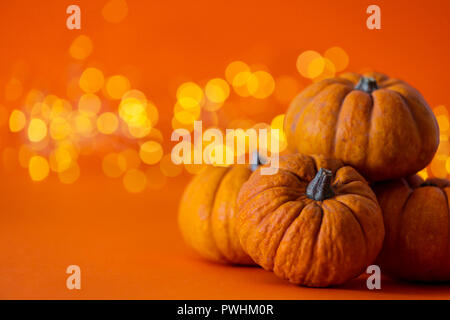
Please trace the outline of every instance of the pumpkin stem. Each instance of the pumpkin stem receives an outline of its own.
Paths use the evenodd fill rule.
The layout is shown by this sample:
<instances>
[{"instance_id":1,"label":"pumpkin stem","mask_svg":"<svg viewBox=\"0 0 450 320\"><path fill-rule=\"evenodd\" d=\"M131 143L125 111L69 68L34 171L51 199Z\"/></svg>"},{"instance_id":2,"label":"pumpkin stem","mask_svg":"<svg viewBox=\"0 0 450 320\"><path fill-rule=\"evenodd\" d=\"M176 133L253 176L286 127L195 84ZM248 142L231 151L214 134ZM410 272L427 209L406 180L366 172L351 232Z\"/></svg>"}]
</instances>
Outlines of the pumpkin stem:
<instances>
[{"instance_id":1,"label":"pumpkin stem","mask_svg":"<svg viewBox=\"0 0 450 320\"><path fill-rule=\"evenodd\" d=\"M359 81L355 87L355 90L360 90L365 92L369 94L378 89L378 85L375 79L371 77L363 77L365 76L361 77Z\"/></svg>"},{"instance_id":2,"label":"pumpkin stem","mask_svg":"<svg viewBox=\"0 0 450 320\"><path fill-rule=\"evenodd\" d=\"M258 151L254 151L250 159L251 164L250 165L250 169L252 172L256 170L260 165L266 164L267 161L264 160L263 157L260 156ZM255 159L256 157L256 161L252 162L251 160Z\"/></svg>"},{"instance_id":3,"label":"pumpkin stem","mask_svg":"<svg viewBox=\"0 0 450 320\"><path fill-rule=\"evenodd\" d=\"M322 201L327 199L333 197L335 194L331 186L332 181L333 177L332 171L322 168L320 168L316 175L313 179L308 185L306 191L306 196L311 199L318 201Z\"/></svg>"}]
</instances>

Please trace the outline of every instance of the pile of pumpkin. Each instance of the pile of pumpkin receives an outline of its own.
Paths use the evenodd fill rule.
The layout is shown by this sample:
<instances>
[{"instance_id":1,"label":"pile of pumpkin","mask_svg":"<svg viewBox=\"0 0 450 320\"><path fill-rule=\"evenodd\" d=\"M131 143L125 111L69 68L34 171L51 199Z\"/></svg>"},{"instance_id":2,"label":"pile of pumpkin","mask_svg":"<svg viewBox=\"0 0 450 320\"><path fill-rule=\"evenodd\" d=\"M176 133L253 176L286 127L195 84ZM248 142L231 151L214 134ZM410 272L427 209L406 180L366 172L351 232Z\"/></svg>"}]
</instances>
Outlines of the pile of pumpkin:
<instances>
[{"instance_id":1,"label":"pile of pumpkin","mask_svg":"<svg viewBox=\"0 0 450 320\"><path fill-rule=\"evenodd\" d=\"M280 157L278 173L271 175L261 175L261 166L253 171L251 167L240 165L229 167L209 167L195 177L184 192L179 211L179 224L185 241L206 259L218 262L243 265L256 264L295 284L314 287L323 287L342 284L364 272L369 265L378 264L383 273L393 277L415 281L450 281L450 221L449 208L450 182L443 179L430 179L423 181L416 173L428 165L437 149L439 142L439 131L436 119L421 94L407 83L376 73L359 74L347 73L337 78L323 80L304 89L292 102L285 116L284 129L291 153Z\"/></svg>"}]
</instances>

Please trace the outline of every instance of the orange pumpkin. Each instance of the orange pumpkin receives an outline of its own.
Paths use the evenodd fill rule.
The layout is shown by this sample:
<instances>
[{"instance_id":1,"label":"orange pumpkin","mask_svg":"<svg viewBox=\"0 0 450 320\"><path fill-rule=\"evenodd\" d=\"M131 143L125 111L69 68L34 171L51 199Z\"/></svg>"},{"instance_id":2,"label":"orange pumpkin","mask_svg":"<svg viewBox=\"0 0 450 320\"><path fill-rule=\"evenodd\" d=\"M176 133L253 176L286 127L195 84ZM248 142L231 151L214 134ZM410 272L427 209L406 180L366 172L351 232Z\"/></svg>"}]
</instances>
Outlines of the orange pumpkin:
<instances>
[{"instance_id":1,"label":"orange pumpkin","mask_svg":"<svg viewBox=\"0 0 450 320\"><path fill-rule=\"evenodd\" d=\"M381 248L384 236L384 230L381 211L373 192L363 177L352 167L343 165L340 160L328 160L318 156L311 157L299 154L280 156L279 170L274 176L262 175L259 167L242 187L238 199L239 214L238 233L243 248L255 262L267 270L273 270L276 275L295 284L316 287L322 287L341 284L361 274L376 258Z\"/></svg>"},{"instance_id":2,"label":"orange pumpkin","mask_svg":"<svg viewBox=\"0 0 450 320\"><path fill-rule=\"evenodd\" d=\"M386 231L386 235L382 251L378 259L382 272L395 277L408 280L423 281L450 281L450 216L449 211L450 181L442 179L429 179L424 182L418 175L409 178L375 184L374 188L383 212Z\"/></svg>"},{"instance_id":3,"label":"orange pumpkin","mask_svg":"<svg viewBox=\"0 0 450 320\"><path fill-rule=\"evenodd\" d=\"M196 175L187 187L182 197L179 212L179 226L186 243L206 259L217 262L237 264L253 264L252 260L242 249L237 236L236 225L236 198L242 185L248 178L252 171L248 166L239 165L231 167L216 167L210 166L200 173Z\"/></svg>"},{"instance_id":4,"label":"orange pumpkin","mask_svg":"<svg viewBox=\"0 0 450 320\"><path fill-rule=\"evenodd\" d=\"M403 177L414 173L422 169L431 161L439 143L439 132L437 122L431 110L419 92L406 83L378 73L367 73L362 76L354 73L346 73L337 78L323 80L308 87L293 100L286 115L284 127L289 147L307 155L318 154L339 159L355 168L370 181L378 181Z\"/></svg>"}]
</instances>

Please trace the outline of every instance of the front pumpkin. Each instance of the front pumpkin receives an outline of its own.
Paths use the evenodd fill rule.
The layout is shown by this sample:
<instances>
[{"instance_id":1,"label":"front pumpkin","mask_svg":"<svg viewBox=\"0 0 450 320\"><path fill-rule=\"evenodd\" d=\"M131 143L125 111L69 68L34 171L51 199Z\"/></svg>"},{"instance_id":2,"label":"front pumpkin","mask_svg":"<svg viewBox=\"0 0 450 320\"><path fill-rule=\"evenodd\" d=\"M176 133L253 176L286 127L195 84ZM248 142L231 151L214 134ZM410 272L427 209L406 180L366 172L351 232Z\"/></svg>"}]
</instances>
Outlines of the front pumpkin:
<instances>
[{"instance_id":1,"label":"front pumpkin","mask_svg":"<svg viewBox=\"0 0 450 320\"><path fill-rule=\"evenodd\" d=\"M392 79L378 73L367 73L362 76L354 73L346 73L337 78L323 80L308 87L293 100L286 114L284 126L289 148L309 155L318 154L339 159L355 168L369 180L378 181L403 177L414 173L422 169L431 161L439 143L439 132L437 122L431 110L419 92L403 81Z\"/></svg>"},{"instance_id":2,"label":"front pumpkin","mask_svg":"<svg viewBox=\"0 0 450 320\"><path fill-rule=\"evenodd\" d=\"M185 240L193 249L206 259L216 262L238 264L254 264L250 258L243 250L238 240L236 229L236 199L241 186L249 177L252 172L248 166L239 165L231 167L217 167L209 166L203 171L194 177L185 190L181 200L178 219L180 229Z\"/></svg>"},{"instance_id":3,"label":"front pumpkin","mask_svg":"<svg viewBox=\"0 0 450 320\"><path fill-rule=\"evenodd\" d=\"M315 287L323 287L341 284L361 274L375 259L381 248L384 236L384 230L381 211L374 194L364 179L357 171L337 160L328 160L321 157L313 157L296 154L280 157L278 173L271 176L261 175L261 170L257 169L242 187L238 199L239 214L238 231L242 246L255 262L267 270L273 270L276 275L296 284Z\"/></svg>"},{"instance_id":4,"label":"front pumpkin","mask_svg":"<svg viewBox=\"0 0 450 320\"><path fill-rule=\"evenodd\" d=\"M374 188L383 212L386 231L386 236L382 251L378 259L382 272L395 277L415 281L450 281L450 216L449 211L450 181L442 179L428 179L425 183L419 176L414 176L407 179L403 179L382 183L375 184Z\"/></svg>"}]
</instances>

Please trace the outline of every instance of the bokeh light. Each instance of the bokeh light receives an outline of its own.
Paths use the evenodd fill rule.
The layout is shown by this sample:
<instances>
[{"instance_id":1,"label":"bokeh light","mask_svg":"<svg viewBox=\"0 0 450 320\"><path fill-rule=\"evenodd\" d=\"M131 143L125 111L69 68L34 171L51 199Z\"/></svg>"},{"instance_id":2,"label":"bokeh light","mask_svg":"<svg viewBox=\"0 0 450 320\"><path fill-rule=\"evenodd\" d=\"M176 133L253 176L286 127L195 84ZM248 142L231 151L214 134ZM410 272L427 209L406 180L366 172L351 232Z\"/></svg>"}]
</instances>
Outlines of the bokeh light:
<instances>
[{"instance_id":1,"label":"bokeh light","mask_svg":"<svg viewBox=\"0 0 450 320\"><path fill-rule=\"evenodd\" d=\"M112 99L121 99L126 92L130 90L131 86L130 81L125 77L121 75L115 75L110 77L109 77L106 82L106 91L108 96Z\"/></svg>"},{"instance_id":2,"label":"bokeh light","mask_svg":"<svg viewBox=\"0 0 450 320\"><path fill-rule=\"evenodd\" d=\"M83 34L84 35L80 35L74 39L69 49L69 52L72 58L79 60L81 60L85 59L91 54L93 49L93 45L92 41L88 36Z\"/></svg>"},{"instance_id":3,"label":"bokeh light","mask_svg":"<svg viewBox=\"0 0 450 320\"><path fill-rule=\"evenodd\" d=\"M141 160L145 163L150 165L158 163L161 159L163 155L163 150L162 145L155 141L148 141L144 143L140 146L140 148L139 155Z\"/></svg>"},{"instance_id":4,"label":"bokeh light","mask_svg":"<svg viewBox=\"0 0 450 320\"><path fill-rule=\"evenodd\" d=\"M32 118L28 126L28 139L32 142L38 142L42 140L46 137L47 133L47 126L46 124L43 120L36 118L33 119Z\"/></svg>"},{"instance_id":5,"label":"bokeh light","mask_svg":"<svg viewBox=\"0 0 450 320\"><path fill-rule=\"evenodd\" d=\"M100 90L102 87L104 83L104 76L102 72L98 69L93 67L91 67L84 70L79 80L79 85L82 90L87 93L94 93Z\"/></svg>"},{"instance_id":6,"label":"bokeh light","mask_svg":"<svg viewBox=\"0 0 450 320\"><path fill-rule=\"evenodd\" d=\"M332 47L328 49L327 49L325 53L324 52L324 57L331 61L333 64L335 68L336 72L340 72L346 69L349 63L349 57L348 55L342 48L338 47Z\"/></svg>"},{"instance_id":7,"label":"bokeh light","mask_svg":"<svg viewBox=\"0 0 450 320\"><path fill-rule=\"evenodd\" d=\"M102 10L102 15L106 21L112 23L116 23L120 22L125 19L128 13L128 6L126 1L124 0L109 0L105 5Z\"/></svg>"},{"instance_id":8,"label":"bokeh light","mask_svg":"<svg viewBox=\"0 0 450 320\"><path fill-rule=\"evenodd\" d=\"M118 129L119 123L119 121L117 117L114 113L110 112L106 112L101 114L100 114L98 118L97 119L97 128L100 133L106 134L110 134L114 133Z\"/></svg>"},{"instance_id":9,"label":"bokeh light","mask_svg":"<svg viewBox=\"0 0 450 320\"><path fill-rule=\"evenodd\" d=\"M45 179L48 175L50 170L49 165L47 159L41 156L36 155L30 158L28 167L30 176L33 181L41 181Z\"/></svg>"},{"instance_id":10,"label":"bokeh light","mask_svg":"<svg viewBox=\"0 0 450 320\"><path fill-rule=\"evenodd\" d=\"M26 119L25 114L21 111L16 109L11 112L9 119L9 127L11 132L18 132L22 130L25 127L26 123Z\"/></svg>"},{"instance_id":11,"label":"bokeh light","mask_svg":"<svg viewBox=\"0 0 450 320\"><path fill-rule=\"evenodd\" d=\"M219 104L224 102L228 97L230 93L230 89L228 83L224 80L219 78L215 78L208 81L205 87L205 94L209 101Z\"/></svg>"},{"instance_id":12,"label":"bokeh light","mask_svg":"<svg viewBox=\"0 0 450 320\"><path fill-rule=\"evenodd\" d=\"M147 182L147 177L145 173L140 170L136 169L132 169L128 171L124 174L123 180L123 184L126 190L131 193L137 193L141 192L146 188Z\"/></svg>"}]
</instances>

